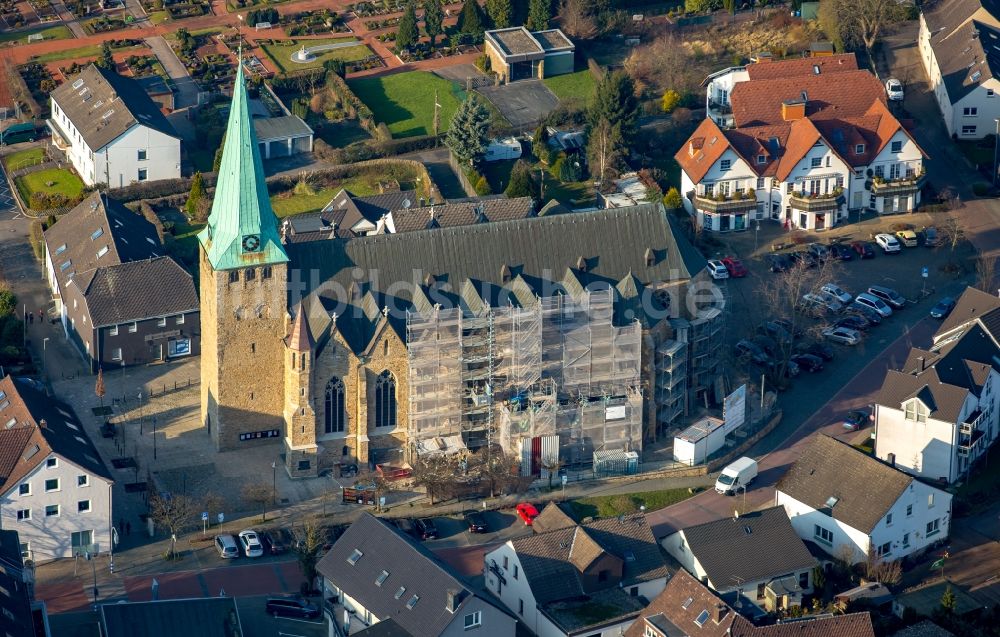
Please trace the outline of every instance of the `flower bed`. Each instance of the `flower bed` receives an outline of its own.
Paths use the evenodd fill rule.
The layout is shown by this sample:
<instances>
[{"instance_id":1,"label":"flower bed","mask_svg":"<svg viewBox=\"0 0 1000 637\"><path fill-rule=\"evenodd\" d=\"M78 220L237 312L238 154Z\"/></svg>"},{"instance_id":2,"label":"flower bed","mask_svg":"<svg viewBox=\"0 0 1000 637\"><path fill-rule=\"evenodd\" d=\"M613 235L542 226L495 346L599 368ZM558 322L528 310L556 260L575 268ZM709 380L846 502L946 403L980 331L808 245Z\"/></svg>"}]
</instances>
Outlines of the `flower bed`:
<instances>
[{"instance_id":1,"label":"flower bed","mask_svg":"<svg viewBox=\"0 0 1000 637\"><path fill-rule=\"evenodd\" d=\"M349 28L345 25L341 16L336 12L325 9L318 11L308 11L282 16L280 22L289 37L305 35L320 35L332 33L341 33L350 32Z\"/></svg>"},{"instance_id":2,"label":"flower bed","mask_svg":"<svg viewBox=\"0 0 1000 637\"><path fill-rule=\"evenodd\" d=\"M83 23L85 30L89 33L94 34L105 33L125 28L126 24L124 19L115 17L110 17L105 15Z\"/></svg>"},{"instance_id":3,"label":"flower bed","mask_svg":"<svg viewBox=\"0 0 1000 637\"><path fill-rule=\"evenodd\" d=\"M201 16L208 13L209 5L203 2L201 3L190 3L169 5L166 9L171 19L178 19Z\"/></svg>"},{"instance_id":4,"label":"flower bed","mask_svg":"<svg viewBox=\"0 0 1000 637\"><path fill-rule=\"evenodd\" d=\"M385 3L381 2L370 2L366 1L347 5L346 10L353 13L358 17L362 18L367 17L385 15L397 12L402 9L397 2L395 7L390 8L386 8Z\"/></svg>"},{"instance_id":5,"label":"flower bed","mask_svg":"<svg viewBox=\"0 0 1000 637\"><path fill-rule=\"evenodd\" d=\"M36 104L40 110L48 111L48 94L55 88L56 83L51 73L44 65L34 62L30 62L18 68L19 73L35 104L30 106L33 113L36 117L41 117L42 112L34 112Z\"/></svg>"},{"instance_id":6,"label":"flower bed","mask_svg":"<svg viewBox=\"0 0 1000 637\"><path fill-rule=\"evenodd\" d=\"M158 59L155 55L151 54L145 55L133 55L128 57L125 61L133 77L138 78L156 75L166 79L168 76Z\"/></svg>"},{"instance_id":7,"label":"flower bed","mask_svg":"<svg viewBox=\"0 0 1000 637\"><path fill-rule=\"evenodd\" d=\"M364 23L367 29L374 31L398 26L401 19L401 15L396 17L379 20L369 20Z\"/></svg>"}]
</instances>

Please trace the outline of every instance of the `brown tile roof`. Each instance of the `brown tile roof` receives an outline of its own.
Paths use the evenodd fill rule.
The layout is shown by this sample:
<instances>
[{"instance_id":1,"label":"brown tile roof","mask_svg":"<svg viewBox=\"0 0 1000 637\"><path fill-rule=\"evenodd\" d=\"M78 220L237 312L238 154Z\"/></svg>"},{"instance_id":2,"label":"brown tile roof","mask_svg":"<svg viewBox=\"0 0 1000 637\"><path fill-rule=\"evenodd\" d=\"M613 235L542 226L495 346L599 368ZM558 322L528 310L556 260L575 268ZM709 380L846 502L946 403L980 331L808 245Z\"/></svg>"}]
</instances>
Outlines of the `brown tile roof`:
<instances>
[{"instance_id":1,"label":"brown tile roof","mask_svg":"<svg viewBox=\"0 0 1000 637\"><path fill-rule=\"evenodd\" d=\"M748 582L757 581L812 569L817 563L793 528L783 506L777 506L735 517L729 517L686 528L682 530L690 551L702 566L714 586L723 591L731 587L734 581Z\"/></svg>"},{"instance_id":2,"label":"brown tile roof","mask_svg":"<svg viewBox=\"0 0 1000 637\"><path fill-rule=\"evenodd\" d=\"M533 533L538 533L575 526L576 522L566 513L562 509L555 501L548 503L537 517L533 520L532 527Z\"/></svg>"},{"instance_id":3,"label":"brown tile roof","mask_svg":"<svg viewBox=\"0 0 1000 637\"><path fill-rule=\"evenodd\" d=\"M70 407L54 399L31 385L31 381L6 377L0 380L0 464L1 493L8 492L50 455L54 453L93 474L111 481L111 477L95 448Z\"/></svg>"},{"instance_id":4,"label":"brown tile roof","mask_svg":"<svg viewBox=\"0 0 1000 637\"><path fill-rule=\"evenodd\" d=\"M868 71L857 70L837 73L835 78L814 75L741 82L734 86L730 98L736 127L782 123L782 102L802 99L804 95L807 100L806 116L814 119L847 118L865 115L874 101L885 101L885 91L878 79Z\"/></svg>"},{"instance_id":5,"label":"brown tile roof","mask_svg":"<svg viewBox=\"0 0 1000 637\"><path fill-rule=\"evenodd\" d=\"M935 334L935 339L972 321L980 319L993 334L995 338L1000 337L1000 329L994 330L989 328L990 324L1000 326L1000 297L984 292L969 286L956 301L956 306L943 322Z\"/></svg>"},{"instance_id":6,"label":"brown tile roof","mask_svg":"<svg viewBox=\"0 0 1000 637\"><path fill-rule=\"evenodd\" d=\"M532 216L534 211L534 204L531 197L520 197L516 198L499 197L486 198L447 204L395 210L391 214L393 228L396 233L411 232L435 228L468 225L483 223L523 219Z\"/></svg>"},{"instance_id":7,"label":"brown tile roof","mask_svg":"<svg viewBox=\"0 0 1000 637\"><path fill-rule=\"evenodd\" d=\"M864 533L870 533L914 479L910 476L834 438L820 434L812 438L793 465L778 482L776 489L817 510L829 510L828 503L831 498L837 498L830 514L833 518Z\"/></svg>"},{"instance_id":8,"label":"brown tile roof","mask_svg":"<svg viewBox=\"0 0 1000 637\"><path fill-rule=\"evenodd\" d=\"M930 417L940 421L952 423L956 422L969 393L969 389L942 382L935 367L931 366L924 371L916 374L900 372L895 370L888 370L882 386L876 397L877 404L896 409L902 409L902 404L915 396L928 407Z\"/></svg>"},{"instance_id":9,"label":"brown tile roof","mask_svg":"<svg viewBox=\"0 0 1000 637\"><path fill-rule=\"evenodd\" d=\"M624 634L624 637L643 637L647 626L652 626L668 637L875 637L870 614L866 612L799 620L768 626L758 627L740 615L684 570L679 570L671 579L662 593L651 602ZM708 613L708 618L699 624L702 613Z\"/></svg>"},{"instance_id":10,"label":"brown tile roof","mask_svg":"<svg viewBox=\"0 0 1000 637\"><path fill-rule=\"evenodd\" d=\"M307 313L302 304L300 304L293 323L291 332L286 341L289 348L296 351L305 352L311 351L314 342L306 316Z\"/></svg>"},{"instance_id":11,"label":"brown tile roof","mask_svg":"<svg viewBox=\"0 0 1000 637\"><path fill-rule=\"evenodd\" d=\"M708 172L714 164L731 145L727 137L712 118L705 118L689 138L687 143L674 156L679 165L694 183L698 183Z\"/></svg>"},{"instance_id":12,"label":"brown tile roof","mask_svg":"<svg viewBox=\"0 0 1000 637\"><path fill-rule=\"evenodd\" d=\"M815 74L815 66L819 67L821 76L831 73L858 70L856 58L853 53L848 53L830 56L813 58L799 58L755 63L747 65L746 69L750 80L780 79L789 77Z\"/></svg>"},{"instance_id":13,"label":"brown tile roof","mask_svg":"<svg viewBox=\"0 0 1000 637\"><path fill-rule=\"evenodd\" d=\"M1000 39L1000 5L994 0L951 0L935 3L924 11L923 16L930 32L930 41L950 102L955 103L988 80L998 76L997 70L1000 65L1000 55L995 48Z\"/></svg>"},{"instance_id":14,"label":"brown tile roof","mask_svg":"<svg viewBox=\"0 0 1000 637\"><path fill-rule=\"evenodd\" d=\"M92 325L98 327L119 324L156 317L170 316L199 310L199 303L192 276L171 257L159 257L148 260L133 261L102 267L76 275L70 284L79 289L86 302Z\"/></svg>"}]
</instances>

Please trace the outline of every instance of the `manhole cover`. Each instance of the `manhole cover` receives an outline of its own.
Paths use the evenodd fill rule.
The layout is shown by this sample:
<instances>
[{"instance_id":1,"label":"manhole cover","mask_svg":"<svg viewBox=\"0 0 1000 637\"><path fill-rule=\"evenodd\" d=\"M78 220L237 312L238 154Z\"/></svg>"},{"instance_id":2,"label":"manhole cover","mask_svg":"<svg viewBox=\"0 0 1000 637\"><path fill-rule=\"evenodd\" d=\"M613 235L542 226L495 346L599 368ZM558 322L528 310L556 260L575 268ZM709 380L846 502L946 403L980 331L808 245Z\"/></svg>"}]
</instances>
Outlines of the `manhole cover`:
<instances>
[{"instance_id":1,"label":"manhole cover","mask_svg":"<svg viewBox=\"0 0 1000 637\"><path fill-rule=\"evenodd\" d=\"M132 468L136 466L136 463L133 457L124 457L122 458L112 459L112 463L113 467L117 469L121 469Z\"/></svg>"},{"instance_id":2,"label":"manhole cover","mask_svg":"<svg viewBox=\"0 0 1000 637\"><path fill-rule=\"evenodd\" d=\"M90 408L94 416L101 416L112 415L113 411L111 406L105 406L99 407Z\"/></svg>"},{"instance_id":3,"label":"manhole cover","mask_svg":"<svg viewBox=\"0 0 1000 637\"><path fill-rule=\"evenodd\" d=\"M124 485L126 493L132 493L143 492L147 490L147 484L144 480L143 482L137 482L127 483Z\"/></svg>"}]
</instances>

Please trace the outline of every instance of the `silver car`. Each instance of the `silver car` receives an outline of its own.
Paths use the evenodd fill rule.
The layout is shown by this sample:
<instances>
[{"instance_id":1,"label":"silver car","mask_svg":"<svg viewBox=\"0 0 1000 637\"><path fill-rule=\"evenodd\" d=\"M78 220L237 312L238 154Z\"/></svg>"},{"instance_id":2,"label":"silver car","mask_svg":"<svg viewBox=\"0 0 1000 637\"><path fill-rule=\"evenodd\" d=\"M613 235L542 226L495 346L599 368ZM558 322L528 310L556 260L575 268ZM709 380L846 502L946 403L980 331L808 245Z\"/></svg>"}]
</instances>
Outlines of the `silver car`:
<instances>
[{"instance_id":1,"label":"silver car","mask_svg":"<svg viewBox=\"0 0 1000 637\"><path fill-rule=\"evenodd\" d=\"M845 327L839 327L835 326L824 329L822 333L829 340L846 345L856 345L861 342L861 334L857 330Z\"/></svg>"},{"instance_id":2,"label":"silver car","mask_svg":"<svg viewBox=\"0 0 1000 637\"><path fill-rule=\"evenodd\" d=\"M855 303L876 311L884 317L888 317L892 315L893 311L883 300L867 292L862 292L855 299Z\"/></svg>"}]
</instances>

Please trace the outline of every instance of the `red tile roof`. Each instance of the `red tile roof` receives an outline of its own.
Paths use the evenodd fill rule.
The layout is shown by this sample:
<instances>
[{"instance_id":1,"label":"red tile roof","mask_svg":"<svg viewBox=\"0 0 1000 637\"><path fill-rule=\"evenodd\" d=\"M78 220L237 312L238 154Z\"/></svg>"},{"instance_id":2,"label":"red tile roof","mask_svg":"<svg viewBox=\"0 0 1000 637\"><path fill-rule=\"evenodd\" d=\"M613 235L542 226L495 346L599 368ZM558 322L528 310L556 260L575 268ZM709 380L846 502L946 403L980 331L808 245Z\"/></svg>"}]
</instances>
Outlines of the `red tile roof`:
<instances>
[{"instance_id":1,"label":"red tile roof","mask_svg":"<svg viewBox=\"0 0 1000 637\"><path fill-rule=\"evenodd\" d=\"M782 102L807 98L806 116L814 119L854 117L864 115L875 101L886 101L885 92L877 78L866 70L838 72L834 77L814 75L740 82L733 87L730 99L736 127L782 123Z\"/></svg>"},{"instance_id":2,"label":"red tile roof","mask_svg":"<svg viewBox=\"0 0 1000 637\"><path fill-rule=\"evenodd\" d=\"M816 58L797 58L785 60L760 62L749 65L746 68L750 80L777 79L798 76L815 74L815 66L819 67L820 75L837 72L849 71L858 69L856 56L852 53Z\"/></svg>"},{"instance_id":3,"label":"red tile roof","mask_svg":"<svg viewBox=\"0 0 1000 637\"><path fill-rule=\"evenodd\" d=\"M731 145L726 135L711 118L706 118L692 134L688 141L675 155L676 160L687 175L696 183L700 181L722 155Z\"/></svg>"}]
</instances>

